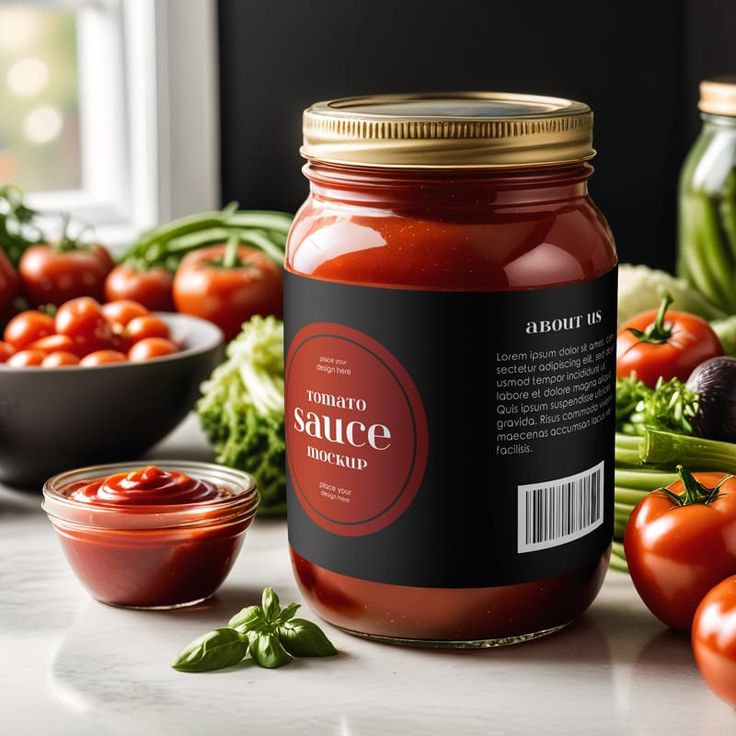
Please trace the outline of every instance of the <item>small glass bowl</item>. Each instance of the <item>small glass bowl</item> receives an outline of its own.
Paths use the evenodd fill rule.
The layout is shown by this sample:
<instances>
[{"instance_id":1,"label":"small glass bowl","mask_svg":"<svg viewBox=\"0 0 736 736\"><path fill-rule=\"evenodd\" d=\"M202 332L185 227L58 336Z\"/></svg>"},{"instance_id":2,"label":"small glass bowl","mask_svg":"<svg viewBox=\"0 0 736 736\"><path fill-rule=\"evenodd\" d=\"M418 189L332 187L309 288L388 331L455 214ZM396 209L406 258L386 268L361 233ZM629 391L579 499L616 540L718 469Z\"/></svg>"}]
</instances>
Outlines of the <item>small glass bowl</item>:
<instances>
[{"instance_id":1,"label":"small glass bowl","mask_svg":"<svg viewBox=\"0 0 736 736\"><path fill-rule=\"evenodd\" d=\"M260 499L254 478L246 473L210 463L162 460L145 462L163 470L178 471L228 489L232 495L212 502L123 506L97 505L72 499L64 492L72 483L140 469L144 463L118 463L87 467L58 474L45 482L43 507L57 533L68 562L80 581L95 599L107 604L136 609L167 609L195 605L212 596L226 578L241 548L246 531L253 521Z\"/></svg>"}]
</instances>

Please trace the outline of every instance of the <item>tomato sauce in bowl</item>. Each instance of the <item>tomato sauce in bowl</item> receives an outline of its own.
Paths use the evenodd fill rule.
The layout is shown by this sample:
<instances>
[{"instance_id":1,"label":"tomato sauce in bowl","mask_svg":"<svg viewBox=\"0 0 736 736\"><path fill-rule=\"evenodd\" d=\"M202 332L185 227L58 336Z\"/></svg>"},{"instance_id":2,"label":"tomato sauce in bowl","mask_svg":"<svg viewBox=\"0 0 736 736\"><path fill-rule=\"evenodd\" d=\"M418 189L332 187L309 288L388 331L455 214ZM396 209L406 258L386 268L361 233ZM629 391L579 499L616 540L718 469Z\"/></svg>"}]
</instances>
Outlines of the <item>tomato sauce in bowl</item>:
<instances>
[{"instance_id":1,"label":"tomato sauce in bowl","mask_svg":"<svg viewBox=\"0 0 736 736\"><path fill-rule=\"evenodd\" d=\"M123 607L161 609L194 605L212 596L226 578L241 548L246 531L253 521L260 500L254 479L248 474L211 464L191 462L160 462L144 467L127 464L115 464L70 471L53 477L45 484L43 507L58 535L67 560L80 581L98 601Z\"/></svg>"}]
</instances>

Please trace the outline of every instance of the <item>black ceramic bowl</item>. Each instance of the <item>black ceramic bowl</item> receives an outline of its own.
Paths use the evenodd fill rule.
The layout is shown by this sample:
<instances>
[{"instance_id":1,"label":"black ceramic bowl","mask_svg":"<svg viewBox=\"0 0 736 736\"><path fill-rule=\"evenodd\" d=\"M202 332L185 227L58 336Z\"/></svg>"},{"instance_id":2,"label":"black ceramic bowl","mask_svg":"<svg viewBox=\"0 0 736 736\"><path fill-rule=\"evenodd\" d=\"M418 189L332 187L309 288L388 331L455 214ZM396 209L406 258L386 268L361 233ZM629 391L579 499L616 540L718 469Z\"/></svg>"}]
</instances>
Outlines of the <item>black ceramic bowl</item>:
<instances>
[{"instance_id":1,"label":"black ceramic bowl","mask_svg":"<svg viewBox=\"0 0 736 736\"><path fill-rule=\"evenodd\" d=\"M179 353L145 362L113 364L84 368L74 366L54 369L0 367L0 481L17 486L33 486L54 474L70 468L135 458L159 441L185 417L198 397L200 383L208 376L220 358L223 336L219 328L199 318L171 313L157 313L168 324L174 340L184 347Z\"/></svg>"}]
</instances>

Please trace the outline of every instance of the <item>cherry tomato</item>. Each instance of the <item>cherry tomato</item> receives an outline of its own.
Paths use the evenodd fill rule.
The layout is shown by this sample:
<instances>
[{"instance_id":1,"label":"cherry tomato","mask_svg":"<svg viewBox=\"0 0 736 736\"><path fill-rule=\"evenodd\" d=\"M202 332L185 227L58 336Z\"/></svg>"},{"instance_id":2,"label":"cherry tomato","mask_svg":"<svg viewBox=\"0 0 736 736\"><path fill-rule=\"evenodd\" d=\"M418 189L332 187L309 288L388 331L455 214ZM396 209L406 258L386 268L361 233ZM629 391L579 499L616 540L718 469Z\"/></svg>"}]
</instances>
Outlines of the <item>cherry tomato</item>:
<instances>
[{"instance_id":1,"label":"cherry tomato","mask_svg":"<svg viewBox=\"0 0 736 736\"><path fill-rule=\"evenodd\" d=\"M11 312L14 300L18 295L18 277L10 261L0 246L0 318L2 318Z\"/></svg>"},{"instance_id":2,"label":"cherry tomato","mask_svg":"<svg viewBox=\"0 0 736 736\"><path fill-rule=\"evenodd\" d=\"M112 301L102 306L103 313L108 321L119 325L126 326L137 317L144 317L149 315L149 310L144 306L138 302L126 299L120 299L122 300Z\"/></svg>"},{"instance_id":3,"label":"cherry tomato","mask_svg":"<svg viewBox=\"0 0 736 736\"><path fill-rule=\"evenodd\" d=\"M17 352L6 361L6 365L14 367L31 367L40 366L47 355L44 351L38 350L25 349Z\"/></svg>"},{"instance_id":4,"label":"cherry tomato","mask_svg":"<svg viewBox=\"0 0 736 736\"><path fill-rule=\"evenodd\" d=\"M70 337L74 344L75 348L74 352L88 353L109 348L113 343L113 328L106 319L98 302L88 297L80 297L67 302L60 307L56 315L55 327L58 333Z\"/></svg>"},{"instance_id":5,"label":"cherry tomato","mask_svg":"<svg viewBox=\"0 0 736 736\"><path fill-rule=\"evenodd\" d=\"M712 588L702 600L696 611L692 628L692 646L696 662L702 675L713 692L732 707L736 709L736 578L730 577Z\"/></svg>"},{"instance_id":6,"label":"cherry tomato","mask_svg":"<svg viewBox=\"0 0 736 736\"><path fill-rule=\"evenodd\" d=\"M83 246L65 242L59 245L40 244L30 247L23 255L19 263L18 270L24 294L33 305L51 304L60 305L70 299L82 296L90 296L97 299L104 299L104 281L114 264L107 250L102 245Z\"/></svg>"},{"instance_id":7,"label":"cherry tomato","mask_svg":"<svg viewBox=\"0 0 736 736\"><path fill-rule=\"evenodd\" d=\"M9 342L0 341L0 363L3 363L15 353L15 349Z\"/></svg>"},{"instance_id":8,"label":"cherry tomato","mask_svg":"<svg viewBox=\"0 0 736 736\"><path fill-rule=\"evenodd\" d=\"M40 339L54 334L55 330L54 319L47 314L39 311L29 310L18 314L9 321L4 330L4 341L10 343L17 351Z\"/></svg>"},{"instance_id":9,"label":"cherry tomato","mask_svg":"<svg viewBox=\"0 0 736 736\"><path fill-rule=\"evenodd\" d=\"M52 368L79 365L80 361L79 357L71 352L63 351L55 351L48 354L41 363L42 368Z\"/></svg>"},{"instance_id":10,"label":"cherry tomato","mask_svg":"<svg viewBox=\"0 0 736 736\"><path fill-rule=\"evenodd\" d=\"M92 367L115 363L127 362L128 359L126 355L120 352L113 350L101 350L90 353L80 361L80 366L85 367Z\"/></svg>"},{"instance_id":11,"label":"cherry tomato","mask_svg":"<svg viewBox=\"0 0 736 736\"><path fill-rule=\"evenodd\" d=\"M694 368L707 359L722 355L723 351L720 341L706 320L685 312L667 311L672 299L669 294L665 294L659 309L645 312L636 316L624 324L618 334L616 367L617 377L626 378L633 372L648 386L655 387L660 376L666 380L676 377L685 382Z\"/></svg>"},{"instance_id":12,"label":"cherry tomato","mask_svg":"<svg viewBox=\"0 0 736 736\"><path fill-rule=\"evenodd\" d=\"M133 319L127 326L127 331L131 341L134 343L146 338L153 337L159 337L168 339L170 336L168 325L162 320L153 316L145 316Z\"/></svg>"},{"instance_id":13,"label":"cherry tomato","mask_svg":"<svg viewBox=\"0 0 736 736\"><path fill-rule=\"evenodd\" d=\"M283 313L282 297L283 285L283 270L260 251L250 246L213 245L191 252L184 258L174 279L174 301L177 311L210 320L221 328L229 341L238 334L244 322L257 314L265 316L271 314L281 317Z\"/></svg>"},{"instance_id":14,"label":"cherry tomato","mask_svg":"<svg viewBox=\"0 0 736 736\"><path fill-rule=\"evenodd\" d=\"M74 341L66 335L54 334L39 339L27 346L31 349L37 349L49 353L61 351L66 352L77 353L78 351Z\"/></svg>"},{"instance_id":15,"label":"cherry tomato","mask_svg":"<svg viewBox=\"0 0 736 736\"><path fill-rule=\"evenodd\" d=\"M641 500L630 516L624 538L625 553L632 580L640 596L651 612L665 624L673 628L689 631L697 605L714 585L729 575L736 574L736 478L713 472L691 474L679 467L680 479L664 490L654 491Z\"/></svg>"},{"instance_id":16,"label":"cherry tomato","mask_svg":"<svg viewBox=\"0 0 736 736\"><path fill-rule=\"evenodd\" d=\"M137 269L124 263L115 267L106 278L105 285L105 296L108 301L123 300L133 300L143 305L152 311L173 311L172 289L173 279L172 275L164 267L158 267L147 270Z\"/></svg>"},{"instance_id":17,"label":"cherry tomato","mask_svg":"<svg viewBox=\"0 0 736 736\"><path fill-rule=\"evenodd\" d=\"M150 337L135 343L130 350L128 354L128 359L132 362L141 362L168 355L178 352L178 347L171 341L164 338L154 337Z\"/></svg>"}]
</instances>

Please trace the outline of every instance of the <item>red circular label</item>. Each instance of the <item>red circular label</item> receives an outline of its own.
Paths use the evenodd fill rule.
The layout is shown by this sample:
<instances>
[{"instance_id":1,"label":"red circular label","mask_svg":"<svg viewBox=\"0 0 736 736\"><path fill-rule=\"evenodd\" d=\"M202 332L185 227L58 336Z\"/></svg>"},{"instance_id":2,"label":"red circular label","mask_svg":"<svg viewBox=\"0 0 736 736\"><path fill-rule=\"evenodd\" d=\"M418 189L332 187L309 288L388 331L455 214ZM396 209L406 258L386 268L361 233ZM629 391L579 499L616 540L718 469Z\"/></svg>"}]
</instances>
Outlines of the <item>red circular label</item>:
<instances>
[{"instance_id":1,"label":"red circular label","mask_svg":"<svg viewBox=\"0 0 736 736\"><path fill-rule=\"evenodd\" d=\"M384 347L360 331L333 323L314 323L302 329L291 342L286 364L286 439L289 474L300 504L313 521L328 531L345 536L357 536L373 533L391 524L409 507L420 486L426 466L428 437L426 417L422 401L412 379L401 363Z\"/></svg>"}]
</instances>

